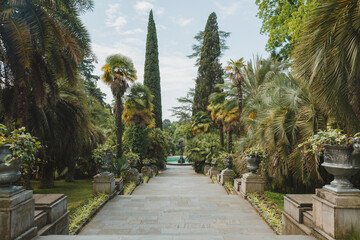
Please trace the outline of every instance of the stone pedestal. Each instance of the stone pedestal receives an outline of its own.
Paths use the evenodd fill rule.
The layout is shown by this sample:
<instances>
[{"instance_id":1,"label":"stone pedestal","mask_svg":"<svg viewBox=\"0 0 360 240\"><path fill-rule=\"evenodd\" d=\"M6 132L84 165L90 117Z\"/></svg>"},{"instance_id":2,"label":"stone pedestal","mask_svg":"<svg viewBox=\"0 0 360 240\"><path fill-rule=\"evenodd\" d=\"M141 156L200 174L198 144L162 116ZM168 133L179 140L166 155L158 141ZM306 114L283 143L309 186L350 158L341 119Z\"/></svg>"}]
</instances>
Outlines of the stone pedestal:
<instances>
[{"instance_id":1,"label":"stone pedestal","mask_svg":"<svg viewBox=\"0 0 360 240\"><path fill-rule=\"evenodd\" d=\"M283 227L282 228L282 235L310 235L312 232L312 215L307 223L306 221L306 213L310 213L312 210L312 194L287 194L284 198L284 210L282 216Z\"/></svg>"},{"instance_id":2,"label":"stone pedestal","mask_svg":"<svg viewBox=\"0 0 360 240\"><path fill-rule=\"evenodd\" d=\"M216 167L211 167L209 171L210 171L209 177L212 178L214 176L218 176L216 175L220 173L220 172L218 168Z\"/></svg>"},{"instance_id":3,"label":"stone pedestal","mask_svg":"<svg viewBox=\"0 0 360 240\"><path fill-rule=\"evenodd\" d=\"M67 211L67 197L63 194L34 194L35 206L36 215L35 220L35 224L38 228L38 236L55 235L69 235L69 211Z\"/></svg>"},{"instance_id":4,"label":"stone pedestal","mask_svg":"<svg viewBox=\"0 0 360 240\"><path fill-rule=\"evenodd\" d=\"M97 195L99 193L105 193L111 196L115 193L115 179L113 174L111 173L101 173L94 176L93 183L93 194Z\"/></svg>"},{"instance_id":5,"label":"stone pedestal","mask_svg":"<svg viewBox=\"0 0 360 240\"><path fill-rule=\"evenodd\" d=\"M124 185L122 177L118 178L116 178L115 180L116 190L120 193L118 194L122 194L124 189Z\"/></svg>"},{"instance_id":6,"label":"stone pedestal","mask_svg":"<svg viewBox=\"0 0 360 240\"><path fill-rule=\"evenodd\" d=\"M260 175L252 173L247 173L243 175L241 179L241 183L240 192L243 197L246 198L248 193L256 193L254 192L261 194L264 192L265 182L264 178Z\"/></svg>"},{"instance_id":7,"label":"stone pedestal","mask_svg":"<svg viewBox=\"0 0 360 240\"><path fill-rule=\"evenodd\" d=\"M3 189L4 191L0 187L0 235L1 239L6 240L11 240L15 239L20 240L24 240L31 239L37 235L37 229L34 224L34 203L33 192L24 190L20 188L17 188L13 190L7 191Z\"/></svg>"},{"instance_id":8,"label":"stone pedestal","mask_svg":"<svg viewBox=\"0 0 360 240\"><path fill-rule=\"evenodd\" d=\"M151 168L149 167L151 166L143 166L141 170L141 172L143 175L144 176L148 176L149 178L153 177L153 172Z\"/></svg>"},{"instance_id":9,"label":"stone pedestal","mask_svg":"<svg viewBox=\"0 0 360 240\"><path fill-rule=\"evenodd\" d=\"M204 174L207 175L209 174L209 171L211 167L210 165L205 165L204 168Z\"/></svg>"},{"instance_id":10,"label":"stone pedestal","mask_svg":"<svg viewBox=\"0 0 360 240\"><path fill-rule=\"evenodd\" d=\"M232 182L233 180L234 175L234 171L228 168L227 168L223 170L220 175L220 181L221 185L224 185L226 181L227 182Z\"/></svg>"},{"instance_id":11,"label":"stone pedestal","mask_svg":"<svg viewBox=\"0 0 360 240\"><path fill-rule=\"evenodd\" d=\"M322 188L323 189L317 189L314 197L313 195L313 214L314 234L318 237L322 239L340 239L353 228L356 232L360 232L360 193L336 193L326 189Z\"/></svg>"},{"instance_id":12,"label":"stone pedestal","mask_svg":"<svg viewBox=\"0 0 360 240\"><path fill-rule=\"evenodd\" d=\"M240 191L241 182L241 178L238 178L234 179L234 187L235 191L239 193Z\"/></svg>"},{"instance_id":13,"label":"stone pedestal","mask_svg":"<svg viewBox=\"0 0 360 240\"><path fill-rule=\"evenodd\" d=\"M125 175L125 182L128 183L132 182L132 181L136 183L136 185L138 185L142 182L141 181L140 175L137 169L133 168L132 168L128 170Z\"/></svg>"}]
</instances>

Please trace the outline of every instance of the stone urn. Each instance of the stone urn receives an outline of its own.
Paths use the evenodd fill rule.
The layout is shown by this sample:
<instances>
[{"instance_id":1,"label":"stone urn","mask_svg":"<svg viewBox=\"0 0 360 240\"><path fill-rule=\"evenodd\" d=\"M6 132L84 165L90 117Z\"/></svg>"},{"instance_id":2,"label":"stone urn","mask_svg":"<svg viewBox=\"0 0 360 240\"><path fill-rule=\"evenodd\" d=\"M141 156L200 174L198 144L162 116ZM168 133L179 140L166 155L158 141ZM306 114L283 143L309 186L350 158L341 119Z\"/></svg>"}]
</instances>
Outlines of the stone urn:
<instances>
[{"instance_id":1,"label":"stone urn","mask_svg":"<svg viewBox=\"0 0 360 240\"><path fill-rule=\"evenodd\" d=\"M231 169L232 165L232 157L231 156L227 156L224 161L224 165L227 169Z\"/></svg>"},{"instance_id":2,"label":"stone urn","mask_svg":"<svg viewBox=\"0 0 360 240\"><path fill-rule=\"evenodd\" d=\"M246 154L245 159L246 159L247 167L247 168L251 173L256 174L256 172L259 168L260 158L257 154Z\"/></svg>"},{"instance_id":3,"label":"stone urn","mask_svg":"<svg viewBox=\"0 0 360 240\"><path fill-rule=\"evenodd\" d=\"M104 158L103 165L101 167L103 171L101 174L109 174L110 166L112 159L112 153L108 152L108 154L107 152Z\"/></svg>"},{"instance_id":4,"label":"stone urn","mask_svg":"<svg viewBox=\"0 0 360 240\"><path fill-rule=\"evenodd\" d=\"M21 168L21 164L20 160L18 160L12 161L10 165L8 167L5 163L5 157L9 154L11 154L10 148L10 144L5 144L0 147L0 188L8 187L18 180L20 180L19 179L21 175L20 168Z\"/></svg>"},{"instance_id":5,"label":"stone urn","mask_svg":"<svg viewBox=\"0 0 360 240\"><path fill-rule=\"evenodd\" d=\"M360 192L360 190L353 188L353 184L349 180L350 177L357 173L360 168L360 145L357 140L353 146L343 145L324 145L325 149L324 156L324 163L321 164L326 170L330 174L334 175L334 180L330 184L323 187L336 192L342 193L351 192Z\"/></svg>"}]
</instances>

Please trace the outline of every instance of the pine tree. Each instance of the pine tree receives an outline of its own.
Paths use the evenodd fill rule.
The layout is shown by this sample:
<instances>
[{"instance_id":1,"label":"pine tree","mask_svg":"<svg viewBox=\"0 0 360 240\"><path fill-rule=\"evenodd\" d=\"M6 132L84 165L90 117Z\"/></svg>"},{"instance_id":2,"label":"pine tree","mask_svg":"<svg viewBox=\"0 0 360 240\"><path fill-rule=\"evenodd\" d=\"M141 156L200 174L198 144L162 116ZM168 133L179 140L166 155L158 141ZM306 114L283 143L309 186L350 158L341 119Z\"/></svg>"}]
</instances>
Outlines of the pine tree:
<instances>
[{"instance_id":1,"label":"pine tree","mask_svg":"<svg viewBox=\"0 0 360 240\"><path fill-rule=\"evenodd\" d=\"M155 23L153 17L153 13L151 9L149 16L148 28L146 48L145 64L144 75L144 85L148 87L151 93L154 97L153 100L154 110L153 110L155 121L156 127L162 129L162 110L161 97L160 74L159 68L158 49L158 44Z\"/></svg>"},{"instance_id":2,"label":"pine tree","mask_svg":"<svg viewBox=\"0 0 360 240\"><path fill-rule=\"evenodd\" d=\"M219 60L221 53L221 45L217 20L217 15L213 12L209 16L204 32L204 36L203 43L201 49L199 65L198 71L198 75L196 81L194 100L193 107L193 116L200 111L206 111L207 107L209 104L209 95L215 91L215 85L219 83L223 83L223 77L222 79L223 71Z\"/></svg>"}]
</instances>

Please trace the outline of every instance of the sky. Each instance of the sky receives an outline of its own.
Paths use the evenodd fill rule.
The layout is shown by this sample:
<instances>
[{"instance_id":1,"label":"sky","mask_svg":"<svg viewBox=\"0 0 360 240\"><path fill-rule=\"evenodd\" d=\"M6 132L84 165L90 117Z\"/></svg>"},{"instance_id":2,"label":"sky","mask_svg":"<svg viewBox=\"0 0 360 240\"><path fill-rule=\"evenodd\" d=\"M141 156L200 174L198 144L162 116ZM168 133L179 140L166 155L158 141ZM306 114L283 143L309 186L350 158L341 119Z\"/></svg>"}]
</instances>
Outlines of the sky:
<instances>
[{"instance_id":1,"label":"sky","mask_svg":"<svg viewBox=\"0 0 360 240\"><path fill-rule=\"evenodd\" d=\"M193 53L192 45L196 43L194 36L200 31L204 30L208 16L213 12L217 13L219 29L231 33L227 40L228 49L223 54L221 61L224 67L230 59L237 60L242 57L247 61L258 55L265 57L270 56L265 50L267 37L260 34L261 22L256 16L257 8L253 0L146 0L94 0L95 5L93 11L85 13L81 17L90 34L93 52L97 57L98 62L96 66L95 75L102 75L101 67L105 64L106 57L113 54L121 54L131 58L137 71L138 83L143 83L147 27L149 11L152 9L157 30L162 97L163 119L177 120L171 114L170 108L179 105L176 98L185 96L190 88L194 88L197 69L194 65L196 60L186 57ZM109 87L99 80L98 86L106 95L106 102L111 103L113 98Z\"/></svg>"}]
</instances>

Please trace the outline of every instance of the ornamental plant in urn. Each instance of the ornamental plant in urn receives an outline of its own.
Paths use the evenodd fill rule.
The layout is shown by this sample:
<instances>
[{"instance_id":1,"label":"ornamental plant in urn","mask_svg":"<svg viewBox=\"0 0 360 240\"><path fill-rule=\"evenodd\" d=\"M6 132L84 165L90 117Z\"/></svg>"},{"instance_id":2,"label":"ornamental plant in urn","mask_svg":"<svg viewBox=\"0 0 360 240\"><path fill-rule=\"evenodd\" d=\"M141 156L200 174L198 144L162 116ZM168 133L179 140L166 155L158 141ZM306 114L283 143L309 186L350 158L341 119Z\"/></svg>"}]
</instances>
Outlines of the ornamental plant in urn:
<instances>
[{"instance_id":1,"label":"ornamental plant in urn","mask_svg":"<svg viewBox=\"0 0 360 240\"><path fill-rule=\"evenodd\" d=\"M26 132L24 127L13 131L7 136L6 134L7 130L4 125L0 124L0 190L6 188L10 186L20 178L21 174L20 170L22 169L22 172L26 174L28 170L34 163L40 161L36 156L37 153L41 146L40 142L36 140L37 139Z\"/></svg>"},{"instance_id":2,"label":"ornamental plant in urn","mask_svg":"<svg viewBox=\"0 0 360 240\"><path fill-rule=\"evenodd\" d=\"M353 136L344 134L340 129L329 129L326 131L320 131L299 146L304 148L308 151L324 156L324 163L321 164L330 174L334 175L334 180L328 185L323 187L336 192L346 193L360 192L360 190L353 188L353 184L348 179L360 169L360 143L359 132Z\"/></svg>"},{"instance_id":3,"label":"ornamental plant in urn","mask_svg":"<svg viewBox=\"0 0 360 240\"><path fill-rule=\"evenodd\" d=\"M246 149L245 153L245 157L247 165L247 169L252 173L255 174L259 167L260 162L267 157L266 156L266 155L262 149L258 147L255 146L247 149Z\"/></svg>"}]
</instances>

